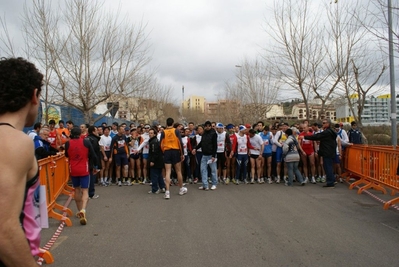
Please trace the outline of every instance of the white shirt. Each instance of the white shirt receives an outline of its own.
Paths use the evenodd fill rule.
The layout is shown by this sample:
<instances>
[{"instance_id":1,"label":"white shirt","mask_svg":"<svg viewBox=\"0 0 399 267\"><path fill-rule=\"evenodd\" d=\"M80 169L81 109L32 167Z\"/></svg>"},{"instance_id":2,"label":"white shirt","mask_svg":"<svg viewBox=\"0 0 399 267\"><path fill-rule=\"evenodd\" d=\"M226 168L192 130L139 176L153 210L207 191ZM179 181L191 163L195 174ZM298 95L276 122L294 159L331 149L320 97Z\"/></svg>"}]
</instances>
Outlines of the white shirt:
<instances>
[{"instance_id":1,"label":"white shirt","mask_svg":"<svg viewBox=\"0 0 399 267\"><path fill-rule=\"evenodd\" d=\"M262 148L263 144L263 140L259 135L255 134L254 137L250 138L250 141L251 145L256 149L250 149L250 154L255 155L260 155L261 152L263 152L261 148Z\"/></svg>"},{"instance_id":2,"label":"white shirt","mask_svg":"<svg viewBox=\"0 0 399 267\"><path fill-rule=\"evenodd\" d=\"M141 137L143 140L143 141L138 149L139 150L143 149L142 153L144 154L148 154L149 152L149 140L150 138L148 133L146 132L142 134Z\"/></svg>"},{"instance_id":3,"label":"white shirt","mask_svg":"<svg viewBox=\"0 0 399 267\"><path fill-rule=\"evenodd\" d=\"M103 147L104 149L104 151L110 151L111 147L110 149L112 139L111 136L107 136L103 135L100 137L99 144L99 145Z\"/></svg>"},{"instance_id":4,"label":"white shirt","mask_svg":"<svg viewBox=\"0 0 399 267\"><path fill-rule=\"evenodd\" d=\"M221 153L225 152L225 148L226 136L227 135L226 132L218 133L217 131L217 153Z\"/></svg>"},{"instance_id":5,"label":"white shirt","mask_svg":"<svg viewBox=\"0 0 399 267\"><path fill-rule=\"evenodd\" d=\"M244 133L243 137L236 133L237 139L237 153L241 155L246 154L248 154L248 143L247 145L248 139L247 137Z\"/></svg>"}]
</instances>

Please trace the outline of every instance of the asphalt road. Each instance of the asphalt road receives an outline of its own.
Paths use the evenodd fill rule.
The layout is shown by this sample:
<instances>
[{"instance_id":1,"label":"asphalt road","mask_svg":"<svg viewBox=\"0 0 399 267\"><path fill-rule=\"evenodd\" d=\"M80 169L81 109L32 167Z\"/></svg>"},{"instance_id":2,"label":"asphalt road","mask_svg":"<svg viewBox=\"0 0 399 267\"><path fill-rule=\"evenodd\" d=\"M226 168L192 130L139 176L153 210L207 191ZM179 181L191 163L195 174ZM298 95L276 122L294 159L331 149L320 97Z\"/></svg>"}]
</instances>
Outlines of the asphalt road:
<instances>
[{"instance_id":1,"label":"asphalt road","mask_svg":"<svg viewBox=\"0 0 399 267\"><path fill-rule=\"evenodd\" d=\"M197 185L188 185L188 195L179 196L177 187L171 187L171 200L164 200L162 195L149 195L150 186L139 185L128 187L97 187L98 199L90 200L87 211L88 225L81 226L77 218L72 218L73 227L66 227L51 250L55 260L54 266L149 266L213 266L399 266L398 246L399 242L399 211L393 209L384 211L380 202L366 194L358 195L355 190L348 190L348 185L340 184L334 189L322 188L322 184L288 187L281 184L256 185L220 185L216 191L199 191ZM47 243L60 223L50 218L50 228L42 231L42 244ZM71 202L70 208L76 213L75 203ZM388 198L375 191L379 197ZM62 197L58 203L65 203Z\"/></svg>"}]
</instances>

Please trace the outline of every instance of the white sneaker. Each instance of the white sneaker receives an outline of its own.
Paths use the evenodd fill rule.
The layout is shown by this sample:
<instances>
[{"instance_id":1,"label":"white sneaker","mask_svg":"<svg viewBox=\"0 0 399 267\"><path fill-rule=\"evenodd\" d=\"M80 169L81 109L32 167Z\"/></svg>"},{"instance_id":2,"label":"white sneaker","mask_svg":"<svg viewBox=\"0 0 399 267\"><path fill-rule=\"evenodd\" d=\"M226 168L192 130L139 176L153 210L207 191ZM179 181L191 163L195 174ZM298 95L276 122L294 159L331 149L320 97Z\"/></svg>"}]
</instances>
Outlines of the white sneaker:
<instances>
[{"instance_id":1,"label":"white sneaker","mask_svg":"<svg viewBox=\"0 0 399 267\"><path fill-rule=\"evenodd\" d=\"M160 190L164 193L167 191L165 190L167 189L163 188Z\"/></svg>"},{"instance_id":2,"label":"white sneaker","mask_svg":"<svg viewBox=\"0 0 399 267\"><path fill-rule=\"evenodd\" d=\"M179 194L180 196L181 194L181 196L187 193L187 191L188 191L186 187L182 187L181 189L180 187Z\"/></svg>"},{"instance_id":3,"label":"white sneaker","mask_svg":"<svg viewBox=\"0 0 399 267\"><path fill-rule=\"evenodd\" d=\"M166 191L164 195L165 200L166 199L170 199L170 192L168 191Z\"/></svg>"},{"instance_id":4,"label":"white sneaker","mask_svg":"<svg viewBox=\"0 0 399 267\"><path fill-rule=\"evenodd\" d=\"M272 184L273 183L271 177L268 177L267 180L268 184Z\"/></svg>"},{"instance_id":5,"label":"white sneaker","mask_svg":"<svg viewBox=\"0 0 399 267\"><path fill-rule=\"evenodd\" d=\"M316 184L316 181L314 177L311 177L311 182L312 184Z\"/></svg>"},{"instance_id":6,"label":"white sneaker","mask_svg":"<svg viewBox=\"0 0 399 267\"><path fill-rule=\"evenodd\" d=\"M276 184L279 184L280 182L280 177L277 177Z\"/></svg>"},{"instance_id":7,"label":"white sneaker","mask_svg":"<svg viewBox=\"0 0 399 267\"><path fill-rule=\"evenodd\" d=\"M254 178L252 178L250 182L252 184L254 184Z\"/></svg>"},{"instance_id":8,"label":"white sneaker","mask_svg":"<svg viewBox=\"0 0 399 267\"><path fill-rule=\"evenodd\" d=\"M260 178L259 183L260 184L261 184L265 183L264 178Z\"/></svg>"},{"instance_id":9,"label":"white sneaker","mask_svg":"<svg viewBox=\"0 0 399 267\"><path fill-rule=\"evenodd\" d=\"M212 190L216 190L217 189L216 185L212 185L210 189Z\"/></svg>"},{"instance_id":10,"label":"white sneaker","mask_svg":"<svg viewBox=\"0 0 399 267\"><path fill-rule=\"evenodd\" d=\"M304 182L305 184L309 182L308 176L307 178L306 176Z\"/></svg>"},{"instance_id":11,"label":"white sneaker","mask_svg":"<svg viewBox=\"0 0 399 267\"><path fill-rule=\"evenodd\" d=\"M118 186L122 186L122 182L120 181L118 181Z\"/></svg>"}]
</instances>

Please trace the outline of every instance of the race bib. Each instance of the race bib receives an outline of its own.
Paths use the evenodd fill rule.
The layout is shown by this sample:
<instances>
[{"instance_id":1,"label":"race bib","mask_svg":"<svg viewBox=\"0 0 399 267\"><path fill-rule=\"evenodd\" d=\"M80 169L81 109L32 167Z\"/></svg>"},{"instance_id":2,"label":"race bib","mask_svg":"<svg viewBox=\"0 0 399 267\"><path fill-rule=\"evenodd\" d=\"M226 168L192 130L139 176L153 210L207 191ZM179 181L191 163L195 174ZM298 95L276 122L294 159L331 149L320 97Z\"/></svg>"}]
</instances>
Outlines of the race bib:
<instances>
[{"instance_id":1,"label":"race bib","mask_svg":"<svg viewBox=\"0 0 399 267\"><path fill-rule=\"evenodd\" d=\"M125 143L125 141L123 140L119 140L118 143L118 148L124 147Z\"/></svg>"},{"instance_id":2,"label":"race bib","mask_svg":"<svg viewBox=\"0 0 399 267\"><path fill-rule=\"evenodd\" d=\"M217 152L220 153L224 152L225 147L224 146L224 141L221 141L217 143Z\"/></svg>"},{"instance_id":3,"label":"race bib","mask_svg":"<svg viewBox=\"0 0 399 267\"><path fill-rule=\"evenodd\" d=\"M238 150L239 153L247 153L247 147L245 146L240 146Z\"/></svg>"}]
</instances>

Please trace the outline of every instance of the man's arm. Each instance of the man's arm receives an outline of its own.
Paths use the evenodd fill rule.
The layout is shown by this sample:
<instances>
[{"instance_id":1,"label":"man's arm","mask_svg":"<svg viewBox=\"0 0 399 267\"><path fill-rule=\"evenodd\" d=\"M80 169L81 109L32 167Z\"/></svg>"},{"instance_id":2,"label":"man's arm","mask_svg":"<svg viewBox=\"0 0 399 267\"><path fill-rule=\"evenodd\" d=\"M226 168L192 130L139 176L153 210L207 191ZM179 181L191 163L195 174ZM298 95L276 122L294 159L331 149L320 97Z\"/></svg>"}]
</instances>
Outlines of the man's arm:
<instances>
[{"instance_id":1,"label":"man's arm","mask_svg":"<svg viewBox=\"0 0 399 267\"><path fill-rule=\"evenodd\" d=\"M6 137L3 138L3 145L2 149L7 152L0 155L0 193L1 191L0 200L0 259L6 266L13 267L21 266L34 267L38 267L31 253L29 245L19 221L23 205L24 195L27 179L32 178L37 170L37 163L34 156L34 148L32 140L27 136L13 136L12 138ZM17 138L19 142L14 142Z\"/></svg>"},{"instance_id":2,"label":"man's arm","mask_svg":"<svg viewBox=\"0 0 399 267\"><path fill-rule=\"evenodd\" d=\"M89 138L85 138L84 140L84 144L89 150L89 162L91 163L90 165L90 169L98 169L99 164L99 160L95 151L93 147Z\"/></svg>"}]
</instances>

